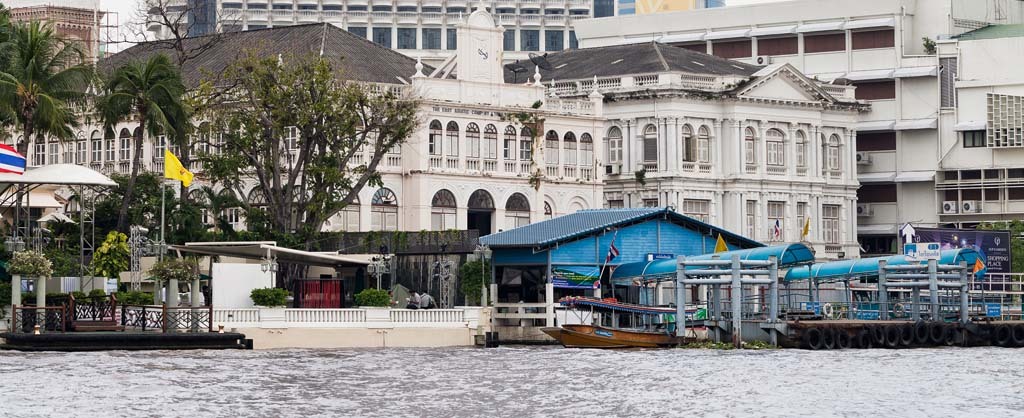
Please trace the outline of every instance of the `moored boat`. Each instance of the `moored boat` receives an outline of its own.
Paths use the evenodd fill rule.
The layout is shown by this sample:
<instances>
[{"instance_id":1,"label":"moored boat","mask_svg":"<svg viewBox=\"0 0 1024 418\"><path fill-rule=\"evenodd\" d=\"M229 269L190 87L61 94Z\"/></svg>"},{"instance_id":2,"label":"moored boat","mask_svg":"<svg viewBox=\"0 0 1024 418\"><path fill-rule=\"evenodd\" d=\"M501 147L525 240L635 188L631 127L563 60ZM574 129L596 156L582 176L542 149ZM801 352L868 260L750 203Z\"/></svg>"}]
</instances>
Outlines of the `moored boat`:
<instances>
[{"instance_id":1,"label":"moored boat","mask_svg":"<svg viewBox=\"0 0 1024 418\"><path fill-rule=\"evenodd\" d=\"M610 328L592 325L574 324L567 324L560 327L552 327L542 328L543 332L555 339L566 348L629 348L633 347L646 348L668 347L678 345L683 338L664 332L658 332Z\"/></svg>"}]
</instances>

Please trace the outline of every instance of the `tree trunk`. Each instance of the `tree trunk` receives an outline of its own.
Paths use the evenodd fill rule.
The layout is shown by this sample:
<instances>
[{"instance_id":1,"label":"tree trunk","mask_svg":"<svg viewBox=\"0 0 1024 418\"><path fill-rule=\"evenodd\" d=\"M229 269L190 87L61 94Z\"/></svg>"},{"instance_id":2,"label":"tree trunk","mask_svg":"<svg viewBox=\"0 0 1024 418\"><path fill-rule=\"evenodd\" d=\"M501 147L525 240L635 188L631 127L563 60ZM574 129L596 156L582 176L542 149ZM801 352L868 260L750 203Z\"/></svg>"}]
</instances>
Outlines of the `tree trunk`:
<instances>
[{"instance_id":1,"label":"tree trunk","mask_svg":"<svg viewBox=\"0 0 1024 418\"><path fill-rule=\"evenodd\" d=\"M28 152L31 141L31 136L33 133L31 128L32 124L31 119L23 125L23 133L24 135L22 140L16 144L17 152L26 158L27 165L36 163L36 162L31 160Z\"/></svg>"},{"instance_id":2,"label":"tree trunk","mask_svg":"<svg viewBox=\"0 0 1024 418\"><path fill-rule=\"evenodd\" d=\"M128 209L133 198L135 185L138 176L139 168L141 161L144 138L146 137L145 124L145 116L140 113L140 123L139 127L140 133L140 137L135 139L134 150L134 154L132 158L132 165L131 172L118 218L117 230L127 234L128 232Z\"/></svg>"}]
</instances>

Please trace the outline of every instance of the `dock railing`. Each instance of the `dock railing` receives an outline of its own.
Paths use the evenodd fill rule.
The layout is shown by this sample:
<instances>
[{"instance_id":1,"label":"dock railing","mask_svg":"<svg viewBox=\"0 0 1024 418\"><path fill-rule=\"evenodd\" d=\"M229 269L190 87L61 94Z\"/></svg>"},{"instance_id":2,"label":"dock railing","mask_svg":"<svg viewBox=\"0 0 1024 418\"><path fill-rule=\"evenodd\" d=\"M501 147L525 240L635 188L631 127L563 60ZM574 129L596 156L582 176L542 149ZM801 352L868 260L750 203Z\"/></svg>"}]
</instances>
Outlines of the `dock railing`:
<instances>
[{"instance_id":1,"label":"dock railing","mask_svg":"<svg viewBox=\"0 0 1024 418\"><path fill-rule=\"evenodd\" d=\"M67 310L65 306L48 306L44 307L26 306L12 306L11 324L10 331L17 333L33 333L38 325L40 333L55 332L65 332L69 324L69 319Z\"/></svg>"},{"instance_id":2,"label":"dock railing","mask_svg":"<svg viewBox=\"0 0 1024 418\"><path fill-rule=\"evenodd\" d=\"M215 327L223 326L227 328L465 328L477 328L482 307L457 307L452 309L419 309L415 310L382 308L344 309L290 309L228 308L217 308L212 311L213 323Z\"/></svg>"},{"instance_id":3,"label":"dock railing","mask_svg":"<svg viewBox=\"0 0 1024 418\"><path fill-rule=\"evenodd\" d=\"M169 307L165 305L121 305L120 316L120 323L124 328L139 331L179 332L213 332L213 306L195 307Z\"/></svg>"}]
</instances>

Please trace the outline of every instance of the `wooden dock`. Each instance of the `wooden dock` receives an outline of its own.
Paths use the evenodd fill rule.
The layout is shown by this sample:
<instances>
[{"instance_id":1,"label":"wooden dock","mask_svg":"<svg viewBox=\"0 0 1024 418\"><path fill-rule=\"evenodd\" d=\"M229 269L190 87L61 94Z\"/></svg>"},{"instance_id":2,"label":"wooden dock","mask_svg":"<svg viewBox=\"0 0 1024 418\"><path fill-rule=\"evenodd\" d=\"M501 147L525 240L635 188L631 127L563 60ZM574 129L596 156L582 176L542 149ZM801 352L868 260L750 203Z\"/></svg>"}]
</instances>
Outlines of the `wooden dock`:
<instances>
[{"instance_id":1,"label":"wooden dock","mask_svg":"<svg viewBox=\"0 0 1024 418\"><path fill-rule=\"evenodd\" d=\"M136 332L85 332L63 333L0 333L0 349L26 351L61 351L66 352L116 350L181 350L204 349L252 349L251 340L247 340L244 334L227 332L221 333L200 332L196 333L186 332L182 333Z\"/></svg>"}]
</instances>

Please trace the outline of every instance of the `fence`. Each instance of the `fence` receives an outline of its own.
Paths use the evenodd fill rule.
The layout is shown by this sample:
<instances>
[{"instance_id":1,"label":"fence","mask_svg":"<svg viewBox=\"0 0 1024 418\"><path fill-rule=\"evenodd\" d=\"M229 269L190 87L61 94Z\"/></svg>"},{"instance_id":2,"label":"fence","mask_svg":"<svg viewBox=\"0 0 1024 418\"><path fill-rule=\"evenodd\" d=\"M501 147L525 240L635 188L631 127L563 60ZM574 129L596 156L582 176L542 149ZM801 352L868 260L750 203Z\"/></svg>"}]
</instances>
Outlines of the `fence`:
<instances>
[{"instance_id":1,"label":"fence","mask_svg":"<svg viewBox=\"0 0 1024 418\"><path fill-rule=\"evenodd\" d=\"M214 309L212 313L214 327L222 325L226 328L393 328L410 327L433 328L476 328L479 322L481 307L461 307L453 309L440 309L418 310L378 308L357 309Z\"/></svg>"},{"instance_id":2,"label":"fence","mask_svg":"<svg viewBox=\"0 0 1024 418\"><path fill-rule=\"evenodd\" d=\"M170 331L213 332L213 310L211 306L193 308L189 307L176 307L140 305L122 305L120 313L120 324L126 329L131 329L139 331L155 331L166 332Z\"/></svg>"}]
</instances>

